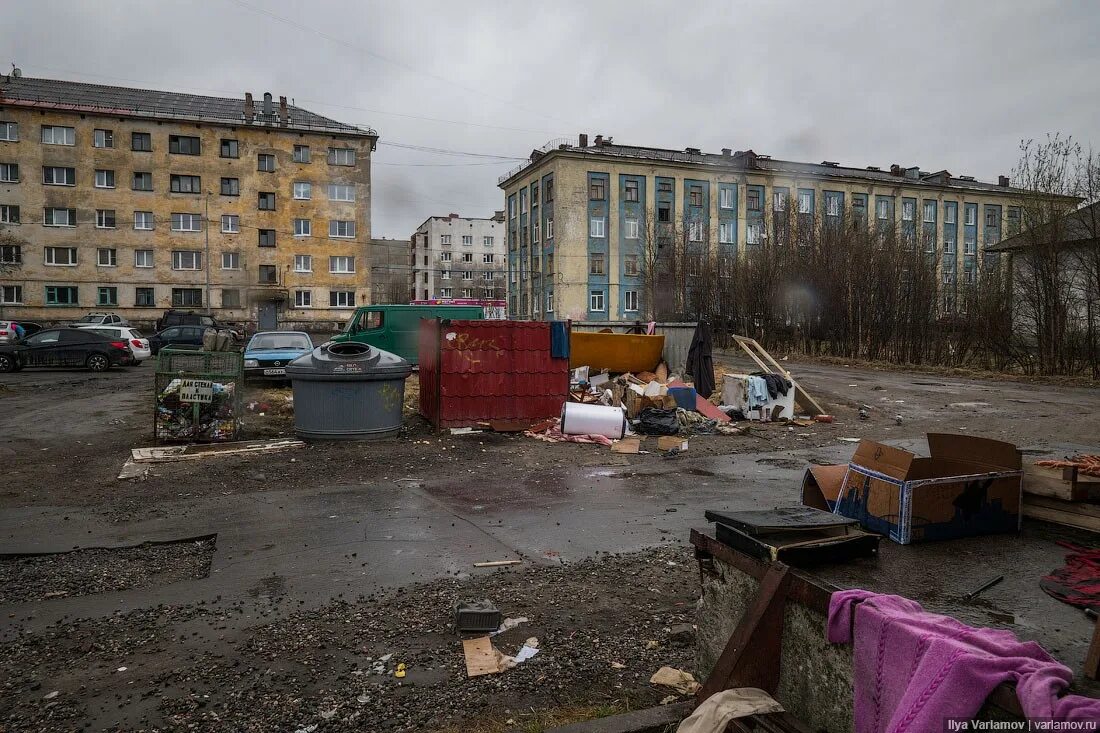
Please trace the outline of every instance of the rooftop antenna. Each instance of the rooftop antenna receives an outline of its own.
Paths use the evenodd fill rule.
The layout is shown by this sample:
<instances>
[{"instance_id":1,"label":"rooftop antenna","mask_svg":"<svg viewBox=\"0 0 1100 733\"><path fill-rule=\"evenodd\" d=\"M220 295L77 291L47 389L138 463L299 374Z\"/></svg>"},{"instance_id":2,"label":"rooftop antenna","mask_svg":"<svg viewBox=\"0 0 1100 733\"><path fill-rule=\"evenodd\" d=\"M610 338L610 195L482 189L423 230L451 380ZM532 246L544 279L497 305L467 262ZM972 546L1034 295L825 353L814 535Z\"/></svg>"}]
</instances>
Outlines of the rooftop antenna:
<instances>
[{"instance_id":1,"label":"rooftop antenna","mask_svg":"<svg viewBox=\"0 0 1100 733\"><path fill-rule=\"evenodd\" d=\"M10 76L15 78L19 78L22 76L22 72L20 68L16 66L13 61Z\"/></svg>"}]
</instances>

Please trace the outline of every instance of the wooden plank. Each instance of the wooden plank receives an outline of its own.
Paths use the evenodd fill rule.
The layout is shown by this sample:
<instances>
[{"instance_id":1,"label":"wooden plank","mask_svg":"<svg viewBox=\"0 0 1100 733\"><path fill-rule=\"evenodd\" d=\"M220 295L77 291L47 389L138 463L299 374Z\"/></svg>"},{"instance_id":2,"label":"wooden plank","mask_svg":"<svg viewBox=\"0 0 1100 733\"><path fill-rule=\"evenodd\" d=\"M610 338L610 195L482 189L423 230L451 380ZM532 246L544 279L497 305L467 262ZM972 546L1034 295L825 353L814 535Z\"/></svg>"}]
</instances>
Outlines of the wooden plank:
<instances>
[{"instance_id":1,"label":"wooden plank","mask_svg":"<svg viewBox=\"0 0 1100 733\"><path fill-rule=\"evenodd\" d=\"M473 567L478 568L486 568L501 567L522 564L522 561L517 559L507 559L509 560L486 561L473 563Z\"/></svg>"},{"instance_id":2,"label":"wooden plank","mask_svg":"<svg viewBox=\"0 0 1100 733\"><path fill-rule=\"evenodd\" d=\"M827 414L821 406L791 375L789 371L784 368L757 342L753 339L740 336L734 336L735 340L757 365L765 372L780 374L789 380L796 392L796 401L801 404L804 411L812 415ZM753 349L758 350L760 354L770 362L771 367L759 358Z\"/></svg>"},{"instance_id":3,"label":"wooden plank","mask_svg":"<svg viewBox=\"0 0 1100 733\"><path fill-rule=\"evenodd\" d=\"M1023 504L1064 511L1069 513L1078 514L1100 519L1100 506L1091 503L1075 502L1069 502L1049 497L1031 496L1026 496Z\"/></svg>"},{"instance_id":4,"label":"wooden plank","mask_svg":"<svg viewBox=\"0 0 1100 733\"><path fill-rule=\"evenodd\" d=\"M1096 681L1100 675L1100 618L1098 618L1095 625L1091 641L1086 656L1083 673L1085 677Z\"/></svg>"},{"instance_id":5,"label":"wooden plank","mask_svg":"<svg viewBox=\"0 0 1100 733\"><path fill-rule=\"evenodd\" d=\"M474 677L489 674L499 673L500 671L489 636L463 640L463 647L466 669L468 677Z\"/></svg>"},{"instance_id":6,"label":"wooden plank","mask_svg":"<svg viewBox=\"0 0 1100 733\"><path fill-rule=\"evenodd\" d=\"M1087 500L1089 495L1088 486L1074 479L1070 470L1071 475L1069 479L1064 478L1065 471L1032 465L1025 465L1022 483L1024 493L1055 498L1074 502Z\"/></svg>"},{"instance_id":7,"label":"wooden plank","mask_svg":"<svg viewBox=\"0 0 1100 733\"><path fill-rule=\"evenodd\" d=\"M263 453L303 447L305 442L294 439L278 439L259 441L241 441L217 444L170 446L160 446L144 448L135 448L131 450L132 460L138 462L165 462L204 459L210 457L247 453Z\"/></svg>"},{"instance_id":8,"label":"wooden plank","mask_svg":"<svg viewBox=\"0 0 1100 733\"><path fill-rule=\"evenodd\" d=\"M1031 518L1100 533L1100 518L1093 517L1086 514L1081 514L1025 503L1023 507L1023 516Z\"/></svg>"},{"instance_id":9,"label":"wooden plank","mask_svg":"<svg viewBox=\"0 0 1100 733\"><path fill-rule=\"evenodd\" d=\"M740 622L733 632L710 674L697 694L696 699L699 704L715 693L733 687L755 687L774 694L779 683L782 636L784 621L784 611L789 583L788 566L781 563L772 563L761 581L756 595L746 610Z\"/></svg>"},{"instance_id":10,"label":"wooden plank","mask_svg":"<svg viewBox=\"0 0 1100 733\"><path fill-rule=\"evenodd\" d=\"M639 438L624 438L612 444L610 448L612 452L623 454L638 454L640 451L641 442Z\"/></svg>"}]
</instances>

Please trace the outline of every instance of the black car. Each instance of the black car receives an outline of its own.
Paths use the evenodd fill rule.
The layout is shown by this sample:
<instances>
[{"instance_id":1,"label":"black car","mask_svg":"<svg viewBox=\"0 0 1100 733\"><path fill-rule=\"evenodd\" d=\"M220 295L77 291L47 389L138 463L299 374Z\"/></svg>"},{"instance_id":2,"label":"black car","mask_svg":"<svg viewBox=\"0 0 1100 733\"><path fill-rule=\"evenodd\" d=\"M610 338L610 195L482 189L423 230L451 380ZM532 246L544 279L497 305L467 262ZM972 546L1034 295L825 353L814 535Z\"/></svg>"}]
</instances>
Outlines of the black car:
<instances>
[{"instance_id":1,"label":"black car","mask_svg":"<svg viewBox=\"0 0 1100 733\"><path fill-rule=\"evenodd\" d=\"M132 354L126 340L116 339L86 330L65 327L42 330L13 344L0 345L0 372L17 371L25 367L84 367L93 371L104 371L113 366L125 364L132 360Z\"/></svg>"},{"instance_id":2,"label":"black car","mask_svg":"<svg viewBox=\"0 0 1100 733\"><path fill-rule=\"evenodd\" d=\"M165 311L155 324L155 330L159 332L173 326L199 326L213 328L221 327L215 318L210 315L187 311L173 309Z\"/></svg>"},{"instance_id":3,"label":"black car","mask_svg":"<svg viewBox=\"0 0 1100 733\"><path fill-rule=\"evenodd\" d=\"M181 349L200 349L203 344L203 335L208 327L199 325L170 326L148 338L152 354L157 355L162 348L169 347Z\"/></svg>"}]
</instances>

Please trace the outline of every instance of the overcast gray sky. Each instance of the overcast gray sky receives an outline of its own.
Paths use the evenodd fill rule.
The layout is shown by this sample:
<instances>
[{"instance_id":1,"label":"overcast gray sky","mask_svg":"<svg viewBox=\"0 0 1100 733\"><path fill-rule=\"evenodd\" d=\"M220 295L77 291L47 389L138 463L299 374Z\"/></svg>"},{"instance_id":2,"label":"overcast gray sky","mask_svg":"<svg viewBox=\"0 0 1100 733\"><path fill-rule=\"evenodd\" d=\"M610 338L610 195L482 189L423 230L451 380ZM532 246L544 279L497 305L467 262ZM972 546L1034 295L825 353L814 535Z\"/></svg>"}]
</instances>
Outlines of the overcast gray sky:
<instances>
[{"instance_id":1,"label":"overcast gray sky","mask_svg":"<svg viewBox=\"0 0 1100 733\"><path fill-rule=\"evenodd\" d=\"M728 147L799 160L887 166L892 162L990 179L1013 169L1020 139L1059 131L1100 148L1100 2L1015 2L717 2L379 2L359 0L87 0L8 0L0 33L0 48L29 75L234 96L268 91L338 120L372 126L382 135L374 162L373 235L406 238L425 217L452 212L483 217L504 206L495 180L518 162L416 151L392 143L519 158L549 140L582 132L612 134L617 142L714 151Z\"/></svg>"}]
</instances>

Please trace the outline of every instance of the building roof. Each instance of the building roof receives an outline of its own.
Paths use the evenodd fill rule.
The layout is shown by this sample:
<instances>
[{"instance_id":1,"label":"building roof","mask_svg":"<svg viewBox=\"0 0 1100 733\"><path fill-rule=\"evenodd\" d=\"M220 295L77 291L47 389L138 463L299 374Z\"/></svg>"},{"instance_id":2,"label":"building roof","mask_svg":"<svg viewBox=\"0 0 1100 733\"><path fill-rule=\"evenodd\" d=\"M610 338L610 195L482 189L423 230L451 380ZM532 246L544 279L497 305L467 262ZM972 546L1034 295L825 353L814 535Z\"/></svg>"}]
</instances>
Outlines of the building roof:
<instances>
[{"instance_id":1,"label":"building roof","mask_svg":"<svg viewBox=\"0 0 1100 733\"><path fill-rule=\"evenodd\" d=\"M1056 224L1061 230L1059 244L1070 245L1100 242L1100 202L1096 202L1069 213ZM996 244L983 248L988 252L999 252L1024 249L1033 245L1038 240L1043 242L1044 231L1052 228L1055 224L1049 223L1039 228L1036 232L1026 232L1007 238Z\"/></svg>"},{"instance_id":2,"label":"building roof","mask_svg":"<svg viewBox=\"0 0 1100 733\"><path fill-rule=\"evenodd\" d=\"M701 166L730 171L772 173L849 181L856 179L880 184L982 191L998 194L1027 192L1006 185L977 181L971 177L953 176L947 171L926 172L915 166L892 166L884 171L874 166L862 168L842 165L829 161L810 163L777 159L748 150L740 151L725 150L721 153L706 153L694 148L679 150L614 144L605 139L583 147L568 139L556 139L531 152L529 160L500 177L497 184L503 188L509 181L546 157L556 154L580 155L586 157L616 158Z\"/></svg>"},{"instance_id":3,"label":"building roof","mask_svg":"<svg viewBox=\"0 0 1100 733\"><path fill-rule=\"evenodd\" d=\"M245 122L245 99L196 95L173 92L130 88L61 80L15 76L0 76L0 105L21 106L119 116L133 116L160 119L179 119L230 125L266 125L282 127L279 118L279 99L273 102L273 115L264 116L262 94L254 101L255 117L252 123ZM377 131L340 122L292 105L288 105L286 129L377 138Z\"/></svg>"}]
</instances>

